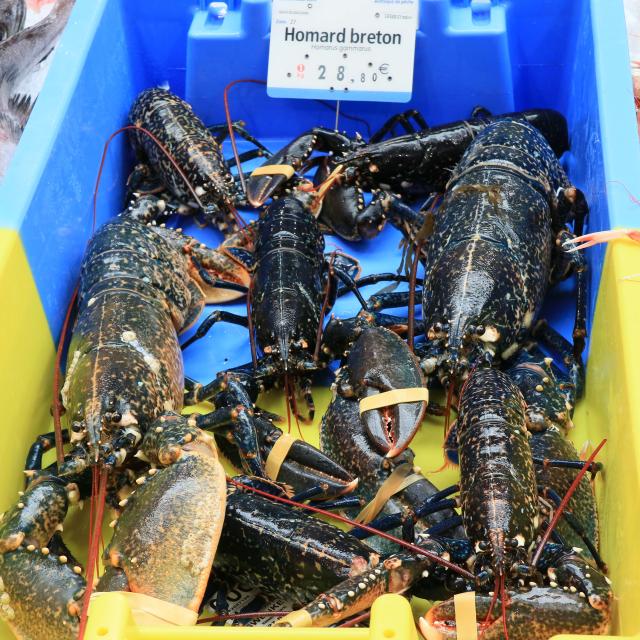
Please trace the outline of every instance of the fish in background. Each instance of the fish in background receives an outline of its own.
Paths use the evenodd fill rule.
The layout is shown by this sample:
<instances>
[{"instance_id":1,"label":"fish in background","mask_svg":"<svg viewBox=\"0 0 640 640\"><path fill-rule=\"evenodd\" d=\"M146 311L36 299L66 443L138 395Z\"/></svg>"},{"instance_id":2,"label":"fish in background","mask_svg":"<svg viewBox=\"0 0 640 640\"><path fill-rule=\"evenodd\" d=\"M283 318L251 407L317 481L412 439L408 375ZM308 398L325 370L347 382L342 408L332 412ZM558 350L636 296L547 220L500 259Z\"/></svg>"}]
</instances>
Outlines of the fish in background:
<instances>
[{"instance_id":1,"label":"fish in background","mask_svg":"<svg viewBox=\"0 0 640 640\"><path fill-rule=\"evenodd\" d=\"M43 6L50 4L56 0L27 0L27 6L30 12L34 12L37 13L41 11Z\"/></svg>"},{"instance_id":2,"label":"fish in background","mask_svg":"<svg viewBox=\"0 0 640 640\"><path fill-rule=\"evenodd\" d=\"M32 109L39 91L29 82L32 75L38 71L43 61L47 60L54 49L68 19L75 0L57 0L46 17L31 26L21 30L0 42L0 179L4 176ZM11 3L25 6L23 0L0 0L0 21L4 19L9 13ZM7 30L13 29L18 22L9 20ZM20 9L12 8L19 14Z\"/></svg>"},{"instance_id":3,"label":"fish in background","mask_svg":"<svg viewBox=\"0 0 640 640\"><path fill-rule=\"evenodd\" d=\"M23 29L26 20L27 8L24 0L0 0L0 42L9 38Z\"/></svg>"},{"instance_id":4,"label":"fish in background","mask_svg":"<svg viewBox=\"0 0 640 640\"><path fill-rule=\"evenodd\" d=\"M638 131L640 136L640 2L637 0L625 0L624 5L628 39L629 51L631 62L631 67Z\"/></svg>"}]
</instances>

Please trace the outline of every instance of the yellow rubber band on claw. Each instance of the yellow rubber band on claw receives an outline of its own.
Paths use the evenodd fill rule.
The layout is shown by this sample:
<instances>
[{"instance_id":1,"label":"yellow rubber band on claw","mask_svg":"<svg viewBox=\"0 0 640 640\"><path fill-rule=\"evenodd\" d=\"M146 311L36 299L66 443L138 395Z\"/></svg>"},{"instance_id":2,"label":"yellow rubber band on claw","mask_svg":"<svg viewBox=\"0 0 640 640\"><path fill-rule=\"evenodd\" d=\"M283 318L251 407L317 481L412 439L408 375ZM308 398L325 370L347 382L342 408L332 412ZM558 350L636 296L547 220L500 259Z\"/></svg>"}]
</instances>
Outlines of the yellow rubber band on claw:
<instances>
[{"instance_id":1,"label":"yellow rubber band on claw","mask_svg":"<svg viewBox=\"0 0 640 640\"><path fill-rule=\"evenodd\" d=\"M287 615L281 618L277 621L276 626L289 626L298 628L305 627L313 627L313 620L309 612L303 608L299 610L293 611Z\"/></svg>"},{"instance_id":2,"label":"yellow rubber band on claw","mask_svg":"<svg viewBox=\"0 0 640 640\"><path fill-rule=\"evenodd\" d=\"M276 481L282 465L292 446L298 439L288 434L282 434L273 446L267 458L265 465L265 475L272 480Z\"/></svg>"},{"instance_id":3,"label":"yellow rubber band on claw","mask_svg":"<svg viewBox=\"0 0 640 640\"><path fill-rule=\"evenodd\" d=\"M425 478L421 474L413 473L413 465L408 462L397 467L390 475L380 487L377 493L374 497L361 511L354 519L355 522L367 524L373 520L379 513L390 498L414 483Z\"/></svg>"},{"instance_id":4,"label":"yellow rubber band on claw","mask_svg":"<svg viewBox=\"0 0 640 640\"><path fill-rule=\"evenodd\" d=\"M359 407L360 414L370 410L377 409L398 404L420 401L428 402L429 398L429 394L428 389L421 387L408 388L396 389L373 395L364 398L360 400Z\"/></svg>"},{"instance_id":5,"label":"yellow rubber band on claw","mask_svg":"<svg viewBox=\"0 0 640 640\"><path fill-rule=\"evenodd\" d=\"M477 629L476 606L476 596L475 592L466 592L454 595L455 618L456 624L456 636L457 640L477 640L478 636Z\"/></svg>"},{"instance_id":6,"label":"yellow rubber band on claw","mask_svg":"<svg viewBox=\"0 0 640 640\"><path fill-rule=\"evenodd\" d=\"M196 624L198 617L198 613L189 609L145 594L120 591L118 593L126 598L136 625L143 626L192 626ZM95 599L113 592L94 592L91 596L91 600Z\"/></svg>"},{"instance_id":7,"label":"yellow rubber band on claw","mask_svg":"<svg viewBox=\"0 0 640 640\"><path fill-rule=\"evenodd\" d=\"M255 169L251 174L252 177L279 175L284 175L288 179L294 175L295 171L294 167L290 165L283 164L279 165L264 165Z\"/></svg>"}]
</instances>

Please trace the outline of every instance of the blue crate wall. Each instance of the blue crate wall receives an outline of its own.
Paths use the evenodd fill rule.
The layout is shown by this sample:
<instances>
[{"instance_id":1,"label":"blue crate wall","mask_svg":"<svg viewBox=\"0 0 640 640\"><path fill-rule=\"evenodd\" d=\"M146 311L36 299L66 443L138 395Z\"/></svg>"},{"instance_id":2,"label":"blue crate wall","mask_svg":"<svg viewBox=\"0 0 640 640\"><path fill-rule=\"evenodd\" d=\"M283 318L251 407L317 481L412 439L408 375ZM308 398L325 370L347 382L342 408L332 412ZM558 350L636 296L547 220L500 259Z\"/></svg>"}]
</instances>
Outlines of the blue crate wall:
<instances>
[{"instance_id":1,"label":"blue crate wall","mask_svg":"<svg viewBox=\"0 0 640 640\"><path fill-rule=\"evenodd\" d=\"M19 228L52 331L57 336L91 224L93 188L103 145L108 136L125 122L130 104L139 89L164 83L193 101L197 113L210 123L223 120L222 91L228 82L240 78L265 76L270 0L236 0L224 22L210 20L195 0L78 0L45 86L0 193L4 225ZM495 112L536 106L558 108L568 116L573 145L566 162L573 179L588 195L592 209L591 228L635 223L638 213L623 188L634 189L633 165L638 162L621 2L608 0L523 0L504 2L422 0L416 59L414 106L420 108L432 124L468 116L472 106L483 104ZM262 87L237 85L231 92L232 115L246 120L249 128L263 138L288 138L316 124L333 125L333 112L312 101L268 99ZM133 158L125 137L116 138L105 165L98 203L98 223L121 210L124 181ZM374 128L399 109L398 105L344 103L343 110L366 118ZM592 269L592 298L597 290L602 251L589 252ZM341 120L352 132L355 126L345 119Z\"/></svg>"}]
</instances>

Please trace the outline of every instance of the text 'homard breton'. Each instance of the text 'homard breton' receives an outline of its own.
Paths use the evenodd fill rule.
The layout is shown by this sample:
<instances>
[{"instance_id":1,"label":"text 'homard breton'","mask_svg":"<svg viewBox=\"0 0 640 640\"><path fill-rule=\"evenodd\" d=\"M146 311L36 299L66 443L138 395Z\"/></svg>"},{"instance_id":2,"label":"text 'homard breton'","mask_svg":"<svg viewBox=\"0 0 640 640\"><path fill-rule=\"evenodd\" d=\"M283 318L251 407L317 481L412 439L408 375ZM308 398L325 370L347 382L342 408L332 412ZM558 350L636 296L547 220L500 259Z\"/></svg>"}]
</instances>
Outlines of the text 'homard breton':
<instances>
[{"instance_id":1,"label":"text 'homard breton'","mask_svg":"<svg viewBox=\"0 0 640 640\"><path fill-rule=\"evenodd\" d=\"M333 43L401 45L402 37L400 33L388 33L380 31L372 32L361 31L351 28L348 35L346 27L339 31L323 31L301 30L288 26L285 30L285 42Z\"/></svg>"}]
</instances>

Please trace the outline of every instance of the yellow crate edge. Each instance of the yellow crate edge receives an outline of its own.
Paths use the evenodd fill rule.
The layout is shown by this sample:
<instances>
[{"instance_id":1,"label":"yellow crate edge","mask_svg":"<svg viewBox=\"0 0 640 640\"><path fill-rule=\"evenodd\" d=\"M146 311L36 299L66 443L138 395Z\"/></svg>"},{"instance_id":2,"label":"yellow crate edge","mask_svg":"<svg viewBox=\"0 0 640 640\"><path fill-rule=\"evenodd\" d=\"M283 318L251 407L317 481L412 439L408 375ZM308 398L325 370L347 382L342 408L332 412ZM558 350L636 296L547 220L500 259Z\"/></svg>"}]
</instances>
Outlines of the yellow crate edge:
<instances>
[{"instance_id":1,"label":"yellow crate edge","mask_svg":"<svg viewBox=\"0 0 640 640\"><path fill-rule=\"evenodd\" d=\"M0 488L0 505L3 510L16 501L18 490L23 488L25 456L36 435L47 431L50 419L49 411L52 391L52 376L55 353L54 344L18 231L0 228L0 289L3 301L3 312L0 316L0 397L5 443L11 447L10 451L4 450ZM0 621L0 640L10 640L15 637L4 622Z\"/></svg>"},{"instance_id":2,"label":"yellow crate edge","mask_svg":"<svg viewBox=\"0 0 640 640\"><path fill-rule=\"evenodd\" d=\"M640 567L640 522L628 509L634 506L640 485L640 414L637 410L640 398L640 373L637 357L640 352L640 275L635 281L623 278L640 273L640 249L636 243L622 241L611 246L607 253L593 329L586 400L579 405L575 423L586 423L590 439L595 443L606 433L610 439L602 462L617 461L607 466L606 481L597 487L603 524L603 552L611 566L617 600L614 615L614 633L624 634L615 637L639 638L640 622L640 576L631 567ZM14 230L0 229L0 282L8 312L3 315L0 348L3 358L0 398L6 423L15 432L15 449L24 453L35 435L47 429L52 374L54 346L20 238ZM96 631L86 639L109 638L121 640L151 638L189 638L229 638L233 635L259 633L264 637L282 637L282 630L213 628L178 629L169 631L131 626L130 612L116 602L117 594L110 594L104 601L105 610L101 614L92 607L90 628ZM417 636L410 611L400 612L407 602L399 596L384 596L375 603L371 629L324 630L320 629L297 630L291 635L308 640L321 640L338 633L342 640L394 638L412 640ZM12 503L22 482L23 461L19 455L5 458L3 482L0 491L4 506ZM103 615L109 623L125 630L127 635L96 635ZM578 640L592 636L558 635L554 640ZM13 638L11 633L3 624L0 628L0 640ZM384 620L392 622L391 628Z\"/></svg>"},{"instance_id":3,"label":"yellow crate edge","mask_svg":"<svg viewBox=\"0 0 640 640\"><path fill-rule=\"evenodd\" d=\"M287 631L281 628L248 627L139 627L135 625L127 599L118 593L108 593L98 599L92 599L89 610L89 621L84 640L188 640L195 639L222 640L226 639L237 640L243 639L254 640L259 637L264 640L280 640L288 634L302 640L325 640L331 637L347 640L417 640L418 637L410 604L404 597L392 594L379 597L373 605L370 628L352 629L298 629Z\"/></svg>"}]
</instances>

